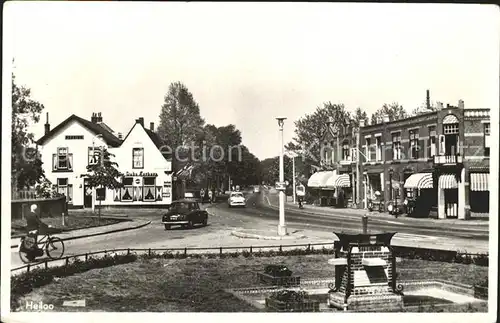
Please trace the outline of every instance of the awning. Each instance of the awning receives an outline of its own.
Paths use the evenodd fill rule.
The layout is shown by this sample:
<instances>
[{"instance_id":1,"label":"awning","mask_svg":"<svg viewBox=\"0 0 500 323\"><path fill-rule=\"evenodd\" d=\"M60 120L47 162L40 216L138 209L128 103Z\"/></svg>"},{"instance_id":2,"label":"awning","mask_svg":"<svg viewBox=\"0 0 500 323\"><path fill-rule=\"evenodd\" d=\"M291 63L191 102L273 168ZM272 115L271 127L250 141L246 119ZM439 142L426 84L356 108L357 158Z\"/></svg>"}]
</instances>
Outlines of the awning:
<instances>
[{"instance_id":1,"label":"awning","mask_svg":"<svg viewBox=\"0 0 500 323\"><path fill-rule=\"evenodd\" d=\"M488 182L489 173L471 173L470 176L470 187L471 191L489 191L489 187Z\"/></svg>"},{"instance_id":2,"label":"awning","mask_svg":"<svg viewBox=\"0 0 500 323\"><path fill-rule=\"evenodd\" d=\"M420 189L433 188L433 182L432 173L417 173L410 175L407 179L404 185L404 188L413 188Z\"/></svg>"},{"instance_id":3,"label":"awning","mask_svg":"<svg viewBox=\"0 0 500 323\"><path fill-rule=\"evenodd\" d=\"M317 188L326 187L326 183L329 178L336 175L337 174L333 171L322 171L314 173L308 180L307 186L313 188Z\"/></svg>"},{"instance_id":4,"label":"awning","mask_svg":"<svg viewBox=\"0 0 500 323\"><path fill-rule=\"evenodd\" d=\"M439 177L439 186L437 186L441 189L454 189L458 188L458 184L455 175L451 174L444 174Z\"/></svg>"},{"instance_id":5,"label":"awning","mask_svg":"<svg viewBox=\"0 0 500 323\"><path fill-rule=\"evenodd\" d=\"M333 184L334 187L350 187L350 178L348 174L340 174L342 175L337 175Z\"/></svg>"}]
</instances>

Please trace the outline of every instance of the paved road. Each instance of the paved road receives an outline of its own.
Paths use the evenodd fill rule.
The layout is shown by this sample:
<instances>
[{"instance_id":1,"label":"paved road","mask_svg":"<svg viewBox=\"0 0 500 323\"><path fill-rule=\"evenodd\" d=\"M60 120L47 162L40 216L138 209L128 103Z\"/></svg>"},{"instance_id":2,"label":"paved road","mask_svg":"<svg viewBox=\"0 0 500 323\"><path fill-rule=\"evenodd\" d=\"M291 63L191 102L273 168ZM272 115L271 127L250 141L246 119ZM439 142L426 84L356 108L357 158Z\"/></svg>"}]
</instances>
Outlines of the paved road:
<instances>
[{"instance_id":1,"label":"paved road","mask_svg":"<svg viewBox=\"0 0 500 323\"><path fill-rule=\"evenodd\" d=\"M240 240L229 235L230 231L237 228L273 228L277 225L278 211L270 207L266 198L267 194L263 192L259 194L248 194L247 208L228 208L227 204L221 204L212 207L208 226L196 228L190 230L176 229L165 231L161 219L162 210L145 212L140 217L152 220L152 224L140 229L81 239L65 241L66 255L80 254L93 251L120 248L173 248L239 245L240 246L269 244L269 241L256 241ZM488 225L468 226L464 223L457 225L448 225L443 220L443 225L437 226L433 223L419 222L409 222L402 219L377 219L372 217L369 221L369 228L372 232L379 231L397 231L398 233L392 241L397 244L412 245L423 244L437 248L441 247L454 250L467 250L471 252L488 251ZM322 242L327 242L334 239L333 231L340 231L358 233L361 229L360 217L341 210L329 215L321 214L305 214L300 210L286 210L287 225L295 230L302 230L310 232L322 232L318 239ZM11 267L17 267L23 265L18 256L16 248L11 251ZM276 198L270 195L270 199Z\"/></svg>"}]
</instances>

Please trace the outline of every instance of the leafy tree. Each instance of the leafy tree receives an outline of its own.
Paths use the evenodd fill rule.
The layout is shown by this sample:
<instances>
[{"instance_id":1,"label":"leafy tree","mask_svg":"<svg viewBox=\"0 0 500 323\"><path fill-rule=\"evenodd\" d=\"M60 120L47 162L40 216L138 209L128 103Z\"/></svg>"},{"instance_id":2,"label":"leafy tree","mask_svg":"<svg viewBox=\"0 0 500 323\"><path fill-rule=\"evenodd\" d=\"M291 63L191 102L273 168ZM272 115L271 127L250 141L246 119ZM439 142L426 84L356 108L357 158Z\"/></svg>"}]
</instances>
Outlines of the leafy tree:
<instances>
[{"instance_id":1,"label":"leafy tree","mask_svg":"<svg viewBox=\"0 0 500 323\"><path fill-rule=\"evenodd\" d=\"M166 144L170 146L173 150L180 146L186 147L199 139L203 131L204 121L200 114L200 110L198 104L194 99L192 94L184 84L180 82L170 84L168 92L165 96L160 115L160 123L157 132Z\"/></svg>"},{"instance_id":2,"label":"leafy tree","mask_svg":"<svg viewBox=\"0 0 500 323\"><path fill-rule=\"evenodd\" d=\"M351 113L345 109L344 104L334 104L328 102L323 104L323 107L317 107L314 113L306 115L302 118L295 122L295 136L292 141L285 146L287 150L298 154L301 158L295 160L301 159L304 163L302 170L303 174L308 176L313 166L318 166L320 163L320 152L321 146L320 144L328 130L326 122L330 121L332 127L338 127L342 129L341 125L345 123L346 119L351 118Z\"/></svg>"},{"instance_id":3,"label":"leafy tree","mask_svg":"<svg viewBox=\"0 0 500 323\"><path fill-rule=\"evenodd\" d=\"M86 174L82 174L81 177L85 177L88 181L88 185L90 188L113 189L120 188L124 186L120 179L124 176L118 169L118 164L110 159L115 156L105 148L104 148L100 150L95 151L100 153L99 159L97 163L88 165ZM101 212L99 207L99 221Z\"/></svg>"},{"instance_id":4,"label":"leafy tree","mask_svg":"<svg viewBox=\"0 0 500 323\"><path fill-rule=\"evenodd\" d=\"M386 114L389 116L389 120L391 121L400 120L409 117L409 116L406 110L402 106L395 102L390 104L385 104L379 109L374 113L372 114L371 119L371 124L378 124L377 120L378 118L382 119L383 115Z\"/></svg>"},{"instance_id":5,"label":"leafy tree","mask_svg":"<svg viewBox=\"0 0 500 323\"><path fill-rule=\"evenodd\" d=\"M12 74L12 137L11 160L12 164L11 179L11 183L12 189L22 189L31 187L40 182L44 177L44 173L40 156L32 146L34 142L34 134L28 131L28 127L31 122L35 123L39 121L41 112L44 108L43 104L36 101L31 98L31 90L23 86L18 86L15 82L15 76Z\"/></svg>"}]
</instances>

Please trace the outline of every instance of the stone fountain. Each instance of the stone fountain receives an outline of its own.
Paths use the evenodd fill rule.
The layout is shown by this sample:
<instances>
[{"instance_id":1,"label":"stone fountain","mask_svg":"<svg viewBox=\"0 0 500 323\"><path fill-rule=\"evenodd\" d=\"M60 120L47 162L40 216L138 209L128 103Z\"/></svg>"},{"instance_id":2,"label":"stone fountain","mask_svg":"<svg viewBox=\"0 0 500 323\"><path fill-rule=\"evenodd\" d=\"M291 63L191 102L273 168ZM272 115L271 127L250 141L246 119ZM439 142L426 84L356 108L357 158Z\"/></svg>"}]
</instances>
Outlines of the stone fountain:
<instances>
[{"instance_id":1,"label":"stone fountain","mask_svg":"<svg viewBox=\"0 0 500 323\"><path fill-rule=\"evenodd\" d=\"M364 234L353 234L335 233L339 239L334 245L335 253L335 258L329 259L328 263L335 266L335 282L328 293L328 307L356 311L401 311L403 307L402 285L398 285L396 281L396 260L391 247L390 242L396 232L387 233L369 234L364 230Z\"/></svg>"}]
</instances>

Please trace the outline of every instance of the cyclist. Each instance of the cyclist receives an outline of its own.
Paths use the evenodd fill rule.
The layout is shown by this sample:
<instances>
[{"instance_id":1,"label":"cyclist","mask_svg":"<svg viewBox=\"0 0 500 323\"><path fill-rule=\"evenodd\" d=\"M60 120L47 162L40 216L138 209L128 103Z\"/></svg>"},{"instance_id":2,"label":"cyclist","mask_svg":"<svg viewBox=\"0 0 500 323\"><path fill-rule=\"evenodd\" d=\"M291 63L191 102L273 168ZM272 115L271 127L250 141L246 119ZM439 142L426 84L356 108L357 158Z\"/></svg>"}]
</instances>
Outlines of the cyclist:
<instances>
[{"instance_id":1,"label":"cyclist","mask_svg":"<svg viewBox=\"0 0 500 323\"><path fill-rule=\"evenodd\" d=\"M27 229L29 235L31 233L34 238L34 246L37 250L38 249L37 238L38 234L46 234L48 231L49 226L42 222L36 212L38 208L37 204L32 204L30 208L30 211L26 217L27 225L26 229Z\"/></svg>"}]
</instances>

